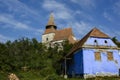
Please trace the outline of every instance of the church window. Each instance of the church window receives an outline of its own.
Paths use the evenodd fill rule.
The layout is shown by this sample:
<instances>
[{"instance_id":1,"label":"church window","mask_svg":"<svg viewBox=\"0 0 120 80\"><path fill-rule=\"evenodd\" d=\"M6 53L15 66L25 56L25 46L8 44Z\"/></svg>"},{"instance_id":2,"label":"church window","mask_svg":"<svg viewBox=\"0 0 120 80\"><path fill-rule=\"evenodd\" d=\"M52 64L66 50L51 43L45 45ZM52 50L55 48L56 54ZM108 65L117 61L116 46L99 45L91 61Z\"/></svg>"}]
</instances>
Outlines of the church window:
<instances>
[{"instance_id":1,"label":"church window","mask_svg":"<svg viewBox=\"0 0 120 80\"><path fill-rule=\"evenodd\" d=\"M100 52L95 52L95 60L97 61L101 61L101 56Z\"/></svg>"},{"instance_id":2,"label":"church window","mask_svg":"<svg viewBox=\"0 0 120 80\"><path fill-rule=\"evenodd\" d=\"M107 52L107 57L109 61L112 61L113 59L113 53L111 52Z\"/></svg>"},{"instance_id":3,"label":"church window","mask_svg":"<svg viewBox=\"0 0 120 80\"><path fill-rule=\"evenodd\" d=\"M46 41L48 41L48 38L46 38Z\"/></svg>"}]
</instances>

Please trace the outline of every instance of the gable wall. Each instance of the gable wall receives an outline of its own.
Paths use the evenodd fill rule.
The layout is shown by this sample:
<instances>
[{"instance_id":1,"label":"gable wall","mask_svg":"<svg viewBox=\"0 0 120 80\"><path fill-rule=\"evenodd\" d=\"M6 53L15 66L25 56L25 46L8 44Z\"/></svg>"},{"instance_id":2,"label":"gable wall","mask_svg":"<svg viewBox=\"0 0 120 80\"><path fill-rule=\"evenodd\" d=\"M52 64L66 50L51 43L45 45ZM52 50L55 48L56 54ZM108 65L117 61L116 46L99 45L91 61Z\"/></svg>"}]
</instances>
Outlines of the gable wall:
<instances>
[{"instance_id":1,"label":"gable wall","mask_svg":"<svg viewBox=\"0 0 120 80\"><path fill-rule=\"evenodd\" d=\"M95 45L95 42L94 41L96 40L98 44L99 45L104 46L102 45L107 46L116 46L114 42L113 44L113 41L109 38L99 38L89 37L88 40L83 44L86 45ZM106 39L107 43L106 45L105 41Z\"/></svg>"}]
</instances>

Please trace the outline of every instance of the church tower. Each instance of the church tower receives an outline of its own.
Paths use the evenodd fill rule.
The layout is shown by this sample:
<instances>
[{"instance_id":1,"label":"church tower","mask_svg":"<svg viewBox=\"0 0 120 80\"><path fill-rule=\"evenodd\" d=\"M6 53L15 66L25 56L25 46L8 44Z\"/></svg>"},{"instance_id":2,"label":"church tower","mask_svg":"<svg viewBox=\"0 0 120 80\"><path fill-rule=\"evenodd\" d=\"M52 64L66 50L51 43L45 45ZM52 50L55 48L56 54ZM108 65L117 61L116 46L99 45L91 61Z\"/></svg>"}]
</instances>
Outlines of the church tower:
<instances>
[{"instance_id":1,"label":"church tower","mask_svg":"<svg viewBox=\"0 0 120 80\"><path fill-rule=\"evenodd\" d=\"M52 12L50 15L50 17L48 23L46 26L46 29L53 29L51 28L56 29L57 29L57 28L54 22L54 17Z\"/></svg>"},{"instance_id":2,"label":"church tower","mask_svg":"<svg viewBox=\"0 0 120 80\"><path fill-rule=\"evenodd\" d=\"M48 44L49 46L49 44L54 38L57 27L55 24L54 19L53 13L51 13L47 24L46 27L44 34L42 36L42 43Z\"/></svg>"},{"instance_id":3,"label":"church tower","mask_svg":"<svg viewBox=\"0 0 120 80\"><path fill-rule=\"evenodd\" d=\"M54 18L53 13L51 13L47 24L45 27L45 30L42 36L42 43L46 45L46 47L53 47L57 45L57 46L61 47L61 51L62 49L62 43L67 40L69 41L69 43L73 44L77 41L76 40L72 31L72 28L66 28L59 30L57 30L57 27L54 21Z\"/></svg>"}]
</instances>

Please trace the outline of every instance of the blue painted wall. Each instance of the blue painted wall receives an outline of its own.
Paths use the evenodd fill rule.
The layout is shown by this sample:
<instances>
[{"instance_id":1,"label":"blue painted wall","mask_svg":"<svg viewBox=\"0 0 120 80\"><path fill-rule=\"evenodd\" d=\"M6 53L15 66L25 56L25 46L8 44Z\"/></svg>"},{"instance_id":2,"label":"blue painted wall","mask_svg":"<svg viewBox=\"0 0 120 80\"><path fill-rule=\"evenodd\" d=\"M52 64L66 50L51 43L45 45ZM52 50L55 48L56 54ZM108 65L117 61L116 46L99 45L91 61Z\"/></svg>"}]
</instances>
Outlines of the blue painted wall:
<instances>
[{"instance_id":1,"label":"blue painted wall","mask_svg":"<svg viewBox=\"0 0 120 80\"><path fill-rule=\"evenodd\" d=\"M112 75L116 75L116 74L118 75L119 74L120 62L120 55L118 54L119 52L118 50L102 49L103 50L97 49L93 49L83 48L85 49L81 49L77 51L73 54L72 60L73 60L71 64L67 65L69 66L68 71L68 73L69 75L78 74L76 75L80 74L95 75L100 73L101 75L101 73L107 75L111 74ZM94 40L97 40L98 46L100 45L100 46L104 45L111 46L117 47L116 46L112 41L111 39L107 38L98 38L90 37L85 43L84 45L95 45L94 42ZM101 61L96 61L95 58L95 52L98 51L101 53ZM113 52L113 59L115 60L109 61L107 58L107 53L108 51ZM107 43L106 45L105 41L106 39Z\"/></svg>"},{"instance_id":2,"label":"blue painted wall","mask_svg":"<svg viewBox=\"0 0 120 80\"><path fill-rule=\"evenodd\" d=\"M84 74L87 74L94 75L98 73L102 74L101 73L108 75L106 74L111 73L109 74L114 75L118 74L120 66L120 57L117 50L107 50L113 52L113 56L114 60L110 61L107 59L107 52L105 51L106 52L101 52L101 61L96 61L95 58L95 53L93 53L97 51L94 49L84 49L83 51L83 55L84 59L83 57L84 65ZM117 60L118 63L116 63Z\"/></svg>"},{"instance_id":3,"label":"blue painted wall","mask_svg":"<svg viewBox=\"0 0 120 80\"><path fill-rule=\"evenodd\" d=\"M69 66L68 69L68 74L71 75L79 75L83 74L84 71L83 66L83 52L84 51L81 50L77 51L74 55L72 59L72 62L67 66Z\"/></svg>"}]
</instances>

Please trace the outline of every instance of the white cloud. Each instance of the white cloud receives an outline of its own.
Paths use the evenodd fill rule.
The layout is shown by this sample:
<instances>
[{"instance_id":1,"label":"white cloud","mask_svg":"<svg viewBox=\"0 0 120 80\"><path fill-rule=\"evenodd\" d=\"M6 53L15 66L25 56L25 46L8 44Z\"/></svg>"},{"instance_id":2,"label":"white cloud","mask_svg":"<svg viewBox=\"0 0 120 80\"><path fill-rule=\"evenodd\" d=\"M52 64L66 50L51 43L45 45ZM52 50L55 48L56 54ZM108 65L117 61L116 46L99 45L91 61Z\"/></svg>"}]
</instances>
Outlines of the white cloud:
<instances>
[{"instance_id":1,"label":"white cloud","mask_svg":"<svg viewBox=\"0 0 120 80\"><path fill-rule=\"evenodd\" d=\"M118 36L116 37L120 36L120 35L119 32L120 34L119 30L118 30L114 28L113 29L106 27L108 26L103 25L99 25L100 30L106 34L110 37L112 38L113 37Z\"/></svg>"},{"instance_id":2,"label":"white cloud","mask_svg":"<svg viewBox=\"0 0 120 80\"><path fill-rule=\"evenodd\" d=\"M91 21L92 19L89 15L84 13L84 12L79 11L75 11L67 7L68 6L63 3L58 2L54 0L49 1L51 0L45 0L43 4L43 8L49 11L54 11L55 17L55 19L60 19L69 21L67 22L67 26L68 26L72 27L74 32L77 37L78 38L82 37L80 36L86 33L84 32L87 32L92 26L89 24L83 21L80 21L78 22L75 17L76 15L78 18L79 14L81 18L82 17L83 19L83 17L88 19L88 17ZM88 4L93 6L93 4L92 3L88 3ZM63 23L62 26L64 25Z\"/></svg>"},{"instance_id":3,"label":"white cloud","mask_svg":"<svg viewBox=\"0 0 120 80\"><path fill-rule=\"evenodd\" d=\"M34 16L38 15L37 16L39 15L35 10L31 9L26 5L18 0L0 0L1 4L2 5L6 6L6 9L9 9L7 10L13 13L20 13L26 15L36 15Z\"/></svg>"},{"instance_id":4,"label":"white cloud","mask_svg":"<svg viewBox=\"0 0 120 80\"><path fill-rule=\"evenodd\" d=\"M77 22L73 23L74 27L71 28L73 28L73 32L74 30L77 38L81 38L84 37L80 35L86 35L87 32L93 27L95 27L90 24L82 21L81 22Z\"/></svg>"},{"instance_id":5,"label":"white cloud","mask_svg":"<svg viewBox=\"0 0 120 80\"><path fill-rule=\"evenodd\" d=\"M12 19L14 18L9 17L9 15L4 16L6 15L0 15L0 22L7 24L12 25L11 27L13 28L20 29L29 29L29 27L27 25L17 21L18 20Z\"/></svg>"},{"instance_id":6,"label":"white cloud","mask_svg":"<svg viewBox=\"0 0 120 80\"><path fill-rule=\"evenodd\" d=\"M91 26L87 23L83 22L78 22L74 23L75 28L74 26L75 31L76 31L80 34L84 34L84 32L88 30Z\"/></svg>"},{"instance_id":7,"label":"white cloud","mask_svg":"<svg viewBox=\"0 0 120 80\"><path fill-rule=\"evenodd\" d=\"M14 40L12 38L4 36L5 35L0 34L0 42L5 42L9 40Z\"/></svg>"},{"instance_id":8,"label":"white cloud","mask_svg":"<svg viewBox=\"0 0 120 80\"><path fill-rule=\"evenodd\" d=\"M39 17L40 17L40 13L39 15L38 12L33 9L32 9L28 6L25 4L21 2L19 1L21 0L0 0L0 5L3 5L8 12L9 13L0 14L0 23L6 24L0 27L6 28L10 28L18 31L18 33L22 31L24 34L25 35L19 35L13 36L17 38L19 36L25 36L27 37L33 35L31 36L35 36L42 33L43 31L44 30L39 30L39 29L32 27L34 26L29 25L24 21L20 21L20 19L28 17L33 19L38 20L38 16ZM4 41L11 40L10 37L6 37L2 35L0 37L0 41ZM36 16L37 18L35 18Z\"/></svg>"},{"instance_id":9,"label":"white cloud","mask_svg":"<svg viewBox=\"0 0 120 80\"><path fill-rule=\"evenodd\" d=\"M113 21L110 15L111 14L109 14L106 12L104 12L103 15L107 20L112 21Z\"/></svg>"},{"instance_id":10,"label":"white cloud","mask_svg":"<svg viewBox=\"0 0 120 80\"><path fill-rule=\"evenodd\" d=\"M72 2L78 4L83 8L88 8L95 7L95 1L93 0L71 0Z\"/></svg>"},{"instance_id":11,"label":"white cloud","mask_svg":"<svg viewBox=\"0 0 120 80\"><path fill-rule=\"evenodd\" d=\"M119 0L114 4L113 9L116 14L120 15L120 0Z\"/></svg>"},{"instance_id":12,"label":"white cloud","mask_svg":"<svg viewBox=\"0 0 120 80\"><path fill-rule=\"evenodd\" d=\"M42 5L44 9L50 11L54 11L55 19L62 20L60 19L64 20L64 21L69 23L70 22L76 22L76 20L77 22L76 17L80 17L84 19L91 20L89 21L93 20L92 16L91 16L88 14L80 10L74 10L71 8L70 8L64 3L63 2L61 3L54 0L49 1L51 0L44 0L43 5ZM87 1L88 0L83 1L87 4L91 5L94 5L92 4L93 0L92 1L90 0L91 2L88 1L88 4ZM77 1L78 0L74 0L77 2L75 3L79 3L79 0Z\"/></svg>"},{"instance_id":13,"label":"white cloud","mask_svg":"<svg viewBox=\"0 0 120 80\"><path fill-rule=\"evenodd\" d=\"M0 15L0 22L2 23L4 23L10 26L7 26L7 29L8 28L12 28L16 30L23 30L31 32L31 33L36 35L36 34L40 33L39 34L43 32L43 30L41 29L37 29L30 26L26 24L19 21L18 21L12 17L13 16L6 14L8 15ZM3 26L1 27L6 27L6 26Z\"/></svg>"},{"instance_id":14,"label":"white cloud","mask_svg":"<svg viewBox=\"0 0 120 80\"><path fill-rule=\"evenodd\" d=\"M93 21L94 20L92 16L88 13L83 12L85 11L76 10L75 12L74 10L74 15L78 17L79 16L82 20L85 19L91 21Z\"/></svg>"},{"instance_id":15,"label":"white cloud","mask_svg":"<svg viewBox=\"0 0 120 80\"><path fill-rule=\"evenodd\" d=\"M43 8L49 11L54 11L54 15L56 16L56 19L61 19L65 20L66 19L68 20L74 17L71 16L71 12L73 12L68 8L67 7L64 3L61 3L54 0L45 0L43 4Z\"/></svg>"}]
</instances>

